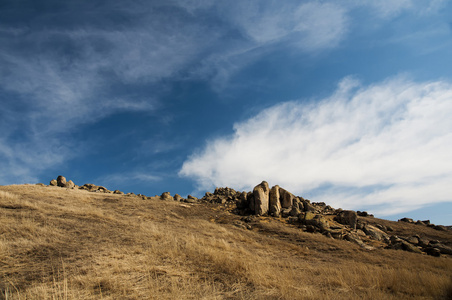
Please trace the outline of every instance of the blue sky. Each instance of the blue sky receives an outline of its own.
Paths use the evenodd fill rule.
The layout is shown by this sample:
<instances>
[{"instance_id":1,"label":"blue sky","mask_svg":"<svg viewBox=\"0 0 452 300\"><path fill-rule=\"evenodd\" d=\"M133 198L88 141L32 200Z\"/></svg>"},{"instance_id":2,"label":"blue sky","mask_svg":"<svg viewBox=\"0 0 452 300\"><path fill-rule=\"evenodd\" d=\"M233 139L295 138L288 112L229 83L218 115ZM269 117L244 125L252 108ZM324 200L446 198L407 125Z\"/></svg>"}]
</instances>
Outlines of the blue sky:
<instances>
[{"instance_id":1,"label":"blue sky","mask_svg":"<svg viewBox=\"0 0 452 300\"><path fill-rule=\"evenodd\" d=\"M108 188L149 195L166 192L200 196L218 186L227 186L239 190L250 190L263 180L282 186L300 196L346 209L367 210L379 217L394 219L405 216L446 224L452 224L452 6L450 1L383 0L379 1L215 1L211 0L165 1L0 1L0 184L47 182L61 174L79 184L91 182Z\"/></svg>"}]
</instances>

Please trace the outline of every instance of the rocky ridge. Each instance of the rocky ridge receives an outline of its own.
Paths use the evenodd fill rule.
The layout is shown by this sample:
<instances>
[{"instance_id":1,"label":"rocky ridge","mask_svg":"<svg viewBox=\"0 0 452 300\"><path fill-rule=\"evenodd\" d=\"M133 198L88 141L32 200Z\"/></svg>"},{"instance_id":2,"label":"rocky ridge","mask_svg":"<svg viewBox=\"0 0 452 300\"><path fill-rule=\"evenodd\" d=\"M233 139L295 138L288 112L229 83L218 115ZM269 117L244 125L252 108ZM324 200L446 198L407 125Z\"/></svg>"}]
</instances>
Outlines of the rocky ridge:
<instances>
[{"instance_id":1,"label":"rocky ridge","mask_svg":"<svg viewBox=\"0 0 452 300\"><path fill-rule=\"evenodd\" d=\"M189 195L186 199L177 194L173 196L168 192L151 197L139 194L128 193L124 196L140 197L144 200L153 198L165 201L176 201L188 203L209 203L221 206L235 214L242 216L241 221L236 221L233 225L246 229L252 229L252 218L276 218L293 226L298 226L301 230L312 233L322 234L330 238L345 240L356 244L366 250L372 250L376 247L381 247L435 256L452 255L452 248L437 240L430 240L417 234L410 236L398 236L393 233L394 229L390 226L368 221L374 216L366 212L336 209L322 202L314 202L295 195L277 185L270 188L267 182L263 181L250 192L240 192L227 187L216 188L214 193L207 192L201 199ZM110 191L104 187L88 183L81 186L75 185L71 180L67 181L65 177L59 175L58 178L50 181L50 186L56 186L69 189L79 189L99 193L110 193L124 195L120 190ZM432 228L439 231L452 232L450 228L440 225L431 224L429 220L419 221L408 218L401 218L399 222Z\"/></svg>"}]
</instances>

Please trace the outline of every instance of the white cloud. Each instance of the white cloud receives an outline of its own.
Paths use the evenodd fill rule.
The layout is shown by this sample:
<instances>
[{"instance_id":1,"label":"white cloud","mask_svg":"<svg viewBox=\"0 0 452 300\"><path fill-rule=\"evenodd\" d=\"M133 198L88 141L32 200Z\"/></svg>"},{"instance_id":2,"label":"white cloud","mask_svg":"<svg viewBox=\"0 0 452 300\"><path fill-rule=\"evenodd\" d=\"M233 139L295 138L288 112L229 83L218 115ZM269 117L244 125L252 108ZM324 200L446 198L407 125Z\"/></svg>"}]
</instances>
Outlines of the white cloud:
<instances>
[{"instance_id":1,"label":"white cloud","mask_svg":"<svg viewBox=\"0 0 452 300\"><path fill-rule=\"evenodd\" d=\"M315 201L324 201L333 205L353 208L385 204L384 213L404 211L420 207L428 203L452 201L450 183L452 179L452 105L452 83L442 81L417 83L398 76L378 84L364 87L351 78L344 79L331 97L315 102L296 101L283 103L265 110L245 122L234 125L234 135L209 141L203 150L194 154L183 164L180 175L191 177L198 182L200 189L210 189L216 186L229 186L239 189L250 189L263 179L272 184L278 184L299 195L313 195Z\"/></svg>"}]
</instances>

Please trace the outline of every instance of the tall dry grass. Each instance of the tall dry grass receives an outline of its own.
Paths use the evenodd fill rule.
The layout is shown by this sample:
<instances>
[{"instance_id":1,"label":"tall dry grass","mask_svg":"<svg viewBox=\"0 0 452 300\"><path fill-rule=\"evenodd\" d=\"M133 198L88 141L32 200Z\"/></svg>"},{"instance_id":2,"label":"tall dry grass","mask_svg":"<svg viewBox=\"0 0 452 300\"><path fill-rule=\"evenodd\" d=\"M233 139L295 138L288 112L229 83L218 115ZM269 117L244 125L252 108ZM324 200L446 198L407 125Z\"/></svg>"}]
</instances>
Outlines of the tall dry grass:
<instances>
[{"instance_id":1,"label":"tall dry grass","mask_svg":"<svg viewBox=\"0 0 452 300\"><path fill-rule=\"evenodd\" d=\"M369 253L351 243L329 239L321 235L309 234L271 219L256 223L253 230L240 229L231 224L239 217L206 205L186 204L108 194L100 194L54 187L22 186L0 187L0 298L5 299L447 299L451 294L451 280L452 260L447 257L435 258L401 251L378 249Z\"/></svg>"}]
</instances>

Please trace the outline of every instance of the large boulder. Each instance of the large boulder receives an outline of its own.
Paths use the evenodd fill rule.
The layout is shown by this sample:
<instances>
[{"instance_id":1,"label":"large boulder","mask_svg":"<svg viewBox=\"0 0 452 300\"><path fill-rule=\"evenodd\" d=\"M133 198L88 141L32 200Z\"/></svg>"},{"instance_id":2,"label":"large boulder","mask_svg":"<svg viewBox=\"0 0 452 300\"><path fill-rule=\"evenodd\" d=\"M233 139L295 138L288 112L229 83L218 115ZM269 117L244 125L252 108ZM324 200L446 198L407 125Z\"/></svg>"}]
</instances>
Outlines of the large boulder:
<instances>
[{"instance_id":1,"label":"large boulder","mask_svg":"<svg viewBox=\"0 0 452 300\"><path fill-rule=\"evenodd\" d=\"M264 181L258 185L253 189L254 201L254 207L255 207L254 211L256 215L263 215L267 213L269 208L269 194L270 190L267 182L265 181Z\"/></svg>"},{"instance_id":2,"label":"large boulder","mask_svg":"<svg viewBox=\"0 0 452 300\"><path fill-rule=\"evenodd\" d=\"M65 187L70 189L74 189L75 188L75 184L74 183L72 180L70 180L66 182Z\"/></svg>"},{"instance_id":3,"label":"large boulder","mask_svg":"<svg viewBox=\"0 0 452 300\"><path fill-rule=\"evenodd\" d=\"M160 197L161 200L172 201L175 199L171 196L170 192L164 192Z\"/></svg>"},{"instance_id":4,"label":"large boulder","mask_svg":"<svg viewBox=\"0 0 452 300\"><path fill-rule=\"evenodd\" d=\"M421 254L422 252L419 248L413 245L406 241L402 240L401 245L402 250L404 250L410 252L417 253Z\"/></svg>"},{"instance_id":5,"label":"large boulder","mask_svg":"<svg viewBox=\"0 0 452 300\"><path fill-rule=\"evenodd\" d=\"M237 208L239 209L243 209L247 208L248 204L248 198L247 200L248 194L246 192L242 192L238 197L239 201L237 201Z\"/></svg>"},{"instance_id":6,"label":"large boulder","mask_svg":"<svg viewBox=\"0 0 452 300\"><path fill-rule=\"evenodd\" d=\"M64 177L60 175L60 176L57 177L57 186L61 187L65 187L67 182L65 177Z\"/></svg>"},{"instance_id":7,"label":"large boulder","mask_svg":"<svg viewBox=\"0 0 452 300\"><path fill-rule=\"evenodd\" d=\"M341 211L336 217L336 221L341 224L350 226L352 229L356 229L357 219L357 214L355 211L347 210L343 210L345 211Z\"/></svg>"},{"instance_id":8,"label":"large boulder","mask_svg":"<svg viewBox=\"0 0 452 300\"><path fill-rule=\"evenodd\" d=\"M286 190L282 188L279 188L280 199L280 203L282 208L291 208L292 204L293 204L293 200L295 197L295 196Z\"/></svg>"},{"instance_id":9,"label":"large boulder","mask_svg":"<svg viewBox=\"0 0 452 300\"><path fill-rule=\"evenodd\" d=\"M249 210L253 213L255 213L255 201L253 192L248 192L247 195L246 199L247 197L248 206Z\"/></svg>"},{"instance_id":10,"label":"large boulder","mask_svg":"<svg viewBox=\"0 0 452 300\"><path fill-rule=\"evenodd\" d=\"M280 196L279 189L281 188L277 185L275 186L273 186L269 194L269 214L275 217L281 216L280 215L281 211Z\"/></svg>"},{"instance_id":11,"label":"large boulder","mask_svg":"<svg viewBox=\"0 0 452 300\"><path fill-rule=\"evenodd\" d=\"M379 229L374 226L370 225L364 225L363 227L363 231L365 232L367 236L371 237L372 239L379 240L385 240L389 239L389 237L386 233Z\"/></svg>"},{"instance_id":12,"label":"large boulder","mask_svg":"<svg viewBox=\"0 0 452 300\"><path fill-rule=\"evenodd\" d=\"M50 181L49 185L52 186L57 186L58 185L57 180L54 179Z\"/></svg>"},{"instance_id":13,"label":"large boulder","mask_svg":"<svg viewBox=\"0 0 452 300\"><path fill-rule=\"evenodd\" d=\"M301 211L304 211L304 205L302 201L300 201L304 198L299 197L295 197L293 200L293 206L297 208Z\"/></svg>"},{"instance_id":14,"label":"large boulder","mask_svg":"<svg viewBox=\"0 0 452 300\"><path fill-rule=\"evenodd\" d=\"M300 201L303 203L304 211L307 212L315 212L316 210L316 209L309 201L305 200L306 201Z\"/></svg>"}]
</instances>

